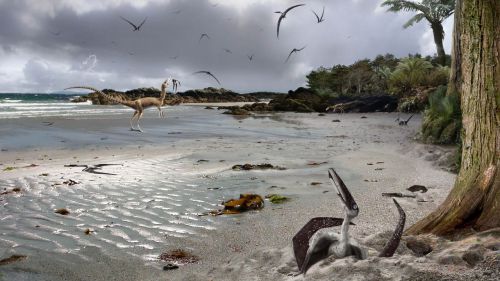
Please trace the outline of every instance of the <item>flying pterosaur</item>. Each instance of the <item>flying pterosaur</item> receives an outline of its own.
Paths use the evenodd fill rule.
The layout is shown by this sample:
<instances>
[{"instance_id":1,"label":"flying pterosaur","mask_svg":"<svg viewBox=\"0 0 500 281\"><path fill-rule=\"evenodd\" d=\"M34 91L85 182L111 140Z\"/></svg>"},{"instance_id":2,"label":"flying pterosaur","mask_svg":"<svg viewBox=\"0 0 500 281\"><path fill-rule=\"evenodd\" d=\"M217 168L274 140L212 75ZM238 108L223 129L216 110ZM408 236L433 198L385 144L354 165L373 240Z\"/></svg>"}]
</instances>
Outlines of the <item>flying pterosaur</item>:
<instances>
[{"instance_id":1,"label":"flying pterosaur","mask_svg":"<svg viewBox=\"0 0 500 281\"><path fill-rule=\"evenodd\" d=\"M317 217L310 220L293 238L293 248L297 264L300 272L305 274L309 267L317 262L330 256L338 258L343 258L349 256L354 256L359 259L365 259L367 256L367 251L361 248L357 243L353 243L349 237L348 233L349 225L352 225L351 220L355 218L359 212L359 208L351 194L342 180L333 168L329 168L329 177L332 183L336 188L337 194L344 206L345 214L344 219L340 218L326 217ZM378 257L391 257L398 247L404 227L406 217L404 212L395 199L393 199L400 216L396 229L391 238L380 253ZM342 225L340 235L331 231L318 231L319 229Z\"/></svg>"},{"instance_id":2,"label":"flying pterosaur","mask_svg":"<svg viewBox=\"0 0 500 281\"><path fill-rule=\"evenodd\" d=\"M227 53L233 54L231 53L233 52L229 49L223 48L223 50Z\"/></svg>"},{"instance_id":3,"label":"flying pterosaur","mask_svg":"<svg viewBox=\"0 0 500 281\"><path fill-rule=\"evenodd\" d=\"M209 39L211 38L207 35L209 34L204 33L202 34L201 35L199 39L199 43L205 36L208 40Z\"/></svg>"},{"instance_id":4,"label":"flying pterosaur","mask_svg":"<svg viewBox=\"0 0 500 281\"><path fill-rule=\"evenodd\" d=\"M323 5L323 8L321 16L322 17L318 16L318 14L314 11L312 11L316 17L317 19L317 23L320 23L324 21L325 20L324 17L324 11L325 7Z\"/></svg>"},{"instance_id":5,"label":"flying pterosaur","mask_svg":"<svg viewBox=\"0 0 500 281\"><path fill-rule=\"evenodd\" d=\"M120 18L128 23L134 28L133 31L140 31L140 29L147 19L147 16L138 26L133 23L125 18L121 16L120 17Z\"/></svg>"},{"instance_id":6,"label":"flying pterosaur","mask_svg":"<svg viewBox=\"0 0 500 281\"><path fill-rule=\"evenodd\" d=\"M247 55L247 57L251 62L253 59L254 54L250 55Z\"/></svg>"},{"instance_id":7,"label":"flying pterosaur","mask_svg":"<svg viewBox=\"0 0 500 281\"><path fill-rule=\"evenodd\" d=\"M172 85L174 92L175 95L177 92L178 85L179 86L181 86L181 82L180 81L176 79L172 79Z\"/></svg>"},{"instance_id":8,"label":"flying pterosaur","mask_svg":"<svg viewBox=\"0 0 500 281\"><path fill-rule=\"evenodd\" d=\"M90 173L98 174L111 175L116 175L116 174L101 172L95 171L97 170L101 170L103 166L119 165L121 164L105 164L87 165L81 165L71 164L69 165L65 165L65 167L84 167L84 169L82 171Z\"/></svg>"},{"instance_id":9,"label":"flying pterosaur","mask_svg":"<svg viewBox=\"0 0 500 281\"><path fill-rule=\"evenodd\" d=\"M289 54L285 61L285 63L287 62L293 53L299 52L303 50L306 46L303 47L299 49L295 49L297 48L292 49Z\"/></svg>"},{"instance_id":10,"label":"flying pterosaur","mask_svg":"<svg viewBox=\"0 0 500 281\"><path fill-rule=\"evenodd\" d=\"M279 11L274 12L280 14L280 16L278 20L277 27L277 37L279 40L279 32L281 21L285 18L287 13L291 10L295 8L300 6L304 6L306 4L300 4L292 6L288 8L283 12Z\"/></svg>"},{"instance_id":11,"label":"flying pterosaur","mask_svg":"<svg viewBox=\"0 0 500 281\"><path fill-rule=\"evenodd\" d=\"M210 76L216 80L219 85L221 85L221 83L219 81L211 72L207 71L199 71L192 73L195 74L202 74L200 73L206 74Z\"/></svg>"}]
</instances>

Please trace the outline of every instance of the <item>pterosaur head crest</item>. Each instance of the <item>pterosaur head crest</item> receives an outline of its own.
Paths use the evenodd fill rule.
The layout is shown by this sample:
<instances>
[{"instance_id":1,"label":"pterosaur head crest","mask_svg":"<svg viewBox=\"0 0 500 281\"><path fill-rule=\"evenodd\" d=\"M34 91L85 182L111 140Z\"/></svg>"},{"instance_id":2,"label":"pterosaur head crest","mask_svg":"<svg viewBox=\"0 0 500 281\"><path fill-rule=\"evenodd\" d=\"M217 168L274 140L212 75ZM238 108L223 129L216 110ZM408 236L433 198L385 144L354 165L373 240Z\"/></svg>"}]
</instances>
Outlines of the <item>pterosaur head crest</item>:
<instances>
[{"instance_id":1,"label":"pterosaur head crest","mask_svg":"<svg viewBox=\"0 0 500 281\"><path fill-rule=\"evenodd\" d=\"M345 207L347 213L349 217L353 218L357 216L359 212L359 208L353 197L344 183L333 168L329 168L329 177L332 183L336 188L337 189L337 193Z\"/></svg>"}]
</instances>

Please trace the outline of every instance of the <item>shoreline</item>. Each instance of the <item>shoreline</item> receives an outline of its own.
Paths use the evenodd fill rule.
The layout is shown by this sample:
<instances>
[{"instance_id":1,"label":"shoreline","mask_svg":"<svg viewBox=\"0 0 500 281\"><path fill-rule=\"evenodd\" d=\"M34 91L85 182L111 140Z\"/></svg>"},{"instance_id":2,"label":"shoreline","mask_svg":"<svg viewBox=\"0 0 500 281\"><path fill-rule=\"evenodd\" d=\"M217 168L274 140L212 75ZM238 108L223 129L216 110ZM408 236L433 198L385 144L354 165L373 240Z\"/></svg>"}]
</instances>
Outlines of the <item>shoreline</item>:
<instances>
[{"instance_id":1,"label":"shoreline","mask_svg":"<svg viewBox=\"0 0 500 281\"><path fill-rule=\"evenodd\" d=\"M116 256L119 251L106 246L95 249L85 247L76 252L75 259L94 257L98 260L111 258L131 265L129 269L119 268L116 264L106 271L107 276L117 274L125 280L159 280L180 280L187 276L200 277L200 273L208 274L217 280L224 279L225 265L249 257L266 249L290 249L292 236L310 217L338 215L342 213L336 195L327 178L326 171L328 167L335 167L351 190L361 210L351 233L352 237L363 238L370 234L391 231L397 220L396 209L388 198L380 196L381 192L407 192L406 188L414 184L423 184L431 189L417 198L425 202L419 202L414 198L402 198L398 200L407 213L407 226L433 210L448 194L455 175L434 167L432 163L424 159L429 154L427 146L415 143L412 139L420 121L403 128L393 124L394 116L389 113L329 115L322 117L312 114L278 113L272 117L239 119L217 115L220 120L210 125L216 128L221 124L230 124L227 130L207 135L192 135L188 126L179 134L170 134L153 128L155 119L149 118L143 123L148 133L137 137L149 141L141 144L130 142L114 145L96 145L93 151L83 148L77 151L62 148L40 149L39 153L48 155L45 159L36 157L32 151L9 151L1 153L3 166L36 164L41 166L0 172L0 181L14 183L18 179L39 178L40 173L48 173L50 177L39 179L43 182L59 181L59 177L73 178L90 186L63 187L57 191L64 198L66 192L106 192L106 185L119 181L124 187L138 185L149 191L157 178L165 177L175 181L175 174L182 175L182 180L202 188L200 195L213 198L199 205L205 208L217 208L218 203L250 191L261 195L276 193L292 198L283 204L273 204L267 201L263 210L239 215L211 217L197 217L191 214L195 209L179 215L189 217L193 223L209 228L194 228L179 224L180 229L193 229L193 235L168 236L158 241L159 248L138 250L138 256L126 262ZM178 270L164 272L160 269L163 263L154 260L154 253L165 252L176 248L185 249L201 258L199 263L181 266ZM68 164L93 164L106 162L120 163L124 166L106 168L106 172L118 173L120 180L114 180L111 176L82 173L80 168L63 168ZM248 163L267 163L288 168L283 171L231 171L232 165ZM30 252L30 258L15 264L15 266L45 274L41 261ZM122 123L111 131L110 138L132 132L118 131L126 129L126 120L112 121ZM61 272L63 266L56 263L62 257L55 253L54 262L45 262L52 268L49 272ZM96 226L96 234L84 238L90 241L106 234L110 230ZM72 274L83 274L74 262L65 265ZM35 191L30 188L17 195L21 201ZM97 268L89 267L94 280L101 280ZM52 192L46 186L36 198ZM142 177L143 184L138 181L138 174L143 168L145 173ZM101 124L100 131L108 131L111 125ZM259 138L254 137L253 129L261 128ZM2 257L15 250L7 247ZM177 138L174 141L165 141L165 137ZM206 187L223 187L214 191ZM385 162L375 166L367 163ZM81 124L88 124L90 120L83 120ZM172 128L167 132L181 132ZM331 119L342 119L339 124ZM153 174L162 170L161 176ZM72 211L71 201L66 201ZM368 119L359 119L364 114ZM319 181L319 186L310 184ZM157 206L166 206L165 201ZM80 216L86 212L84 207Z\"/></svg>"}]
</instances>

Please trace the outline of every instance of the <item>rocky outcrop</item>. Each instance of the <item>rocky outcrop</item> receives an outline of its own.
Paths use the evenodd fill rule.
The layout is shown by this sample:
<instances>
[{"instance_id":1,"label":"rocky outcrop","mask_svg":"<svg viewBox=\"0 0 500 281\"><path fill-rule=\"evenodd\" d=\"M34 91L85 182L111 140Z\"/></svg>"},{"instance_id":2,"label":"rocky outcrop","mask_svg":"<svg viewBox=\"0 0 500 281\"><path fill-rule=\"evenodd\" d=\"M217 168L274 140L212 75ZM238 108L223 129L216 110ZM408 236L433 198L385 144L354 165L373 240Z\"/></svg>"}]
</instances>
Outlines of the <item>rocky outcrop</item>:
<instances>
[{"instance_id":1,"label":"rocky outcrop","mask_svg":"<svg viewBox=\"0 0 500 281\"><path fill-rule=\"evenodd\" d=\"M221 88L206 88L204 89L189 90L185 92L180 92L174 95L169 93L166 97L165 104L172 105L183 103L223 102L258 102L259 98L249 95L242 95L232 91ZM153 88L140 88L123 92L107 89L103 90L104 93L127 100L132 100L144 97L160 97L160 90ZM109 100L95 92L72 100L72 102L85 102L89 99L93 104L100 105L106 105L115 104L115 102Z\"/></svg>"},{"instance_id":2,"label":"rocky outcrop","mask_svg":"<svg viewBox=\"0 0 500 281\"><path fill-rule=\"evenodd\" d=\"M338 109L341 108L343 113L354 112L358 113L375 112L391 112L396 110L397 106L397 98L389 95L381 95L361 97L348 97L330 98L319 95L314 91L306 88L301 87L293 91L289 91L288 95L281 95L272 100L268 103L256 103L249 105L242 106L241 109L248 111L258 112L265 111L273 111L310 112L324 112L334 107ZM236 112L235 107L219 107L219 109L227 109Z\"/></svg>"},{"instance_id":3,"label":"rocky outcrop","mask_svg":"<svg viewBox=\"0 0 500 281\"><path fill-rule=\"evenodd\" d=\"M271 92L253 92L244 94L242 95L246 96L250 96L256 98L260 100L269 100L281 97L286 95L285 93Z\"/></svg>"}]
</instances>

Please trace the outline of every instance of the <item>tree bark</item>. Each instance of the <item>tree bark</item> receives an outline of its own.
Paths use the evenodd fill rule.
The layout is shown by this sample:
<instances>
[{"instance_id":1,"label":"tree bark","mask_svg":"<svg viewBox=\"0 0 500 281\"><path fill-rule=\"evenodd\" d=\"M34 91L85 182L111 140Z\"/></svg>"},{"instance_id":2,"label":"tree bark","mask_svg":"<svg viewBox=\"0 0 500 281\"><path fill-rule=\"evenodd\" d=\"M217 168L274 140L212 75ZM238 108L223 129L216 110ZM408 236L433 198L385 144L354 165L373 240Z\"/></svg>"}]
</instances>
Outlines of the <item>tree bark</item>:
<instances>
[{"instance_id":1,"label":"tree bark","mask_svg":"<svg viewBox=\"0 0 500 281\"><path fill-rule=\"evenodd\" d=\"M433 32L434 41L437 49L438 60L441 65L445 66L446 64L446 57L443 45L444 34L444 30L442 25L441 22L432 22L431 24L431 28Z\"/></svg>"},{"instance_id":2,"label":"tree bark","mask_svg":"<svg viewBox=\"0 0 500 281\"><path fill-rule=\"evenodd\" d=\"M461 98L462 120L463 124L462 141L462 165L454 186L447 198L435 211L409 228L406 234L433 233L439 235L451 234L465 228L480 231L500 226L500 82L500 1L494 0L458 0L455 12L455 25L454 44L452 60L452 74L450 78L451 87L455 87Z\"/></svg>"}]
</instances>

